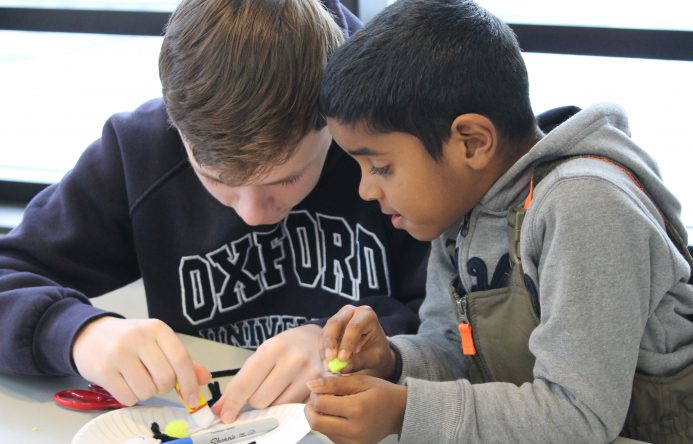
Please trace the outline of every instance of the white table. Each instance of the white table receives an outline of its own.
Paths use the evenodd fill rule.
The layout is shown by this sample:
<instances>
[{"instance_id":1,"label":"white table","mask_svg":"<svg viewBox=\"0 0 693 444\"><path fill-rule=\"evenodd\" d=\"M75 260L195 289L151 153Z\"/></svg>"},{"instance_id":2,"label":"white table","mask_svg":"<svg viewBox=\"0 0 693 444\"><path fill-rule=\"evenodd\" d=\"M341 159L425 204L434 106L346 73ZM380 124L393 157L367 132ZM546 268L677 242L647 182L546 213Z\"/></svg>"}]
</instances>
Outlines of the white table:
<instances>
[{"instance_id":1,"label":"white table","mask_svg":"<svg viewBox=\"0 0 693 444\"><path fill-rule=\"evenodd\" d=\"M53 400L53 394L58 391L71 388L86 388L87 382L79 377L15 377L0 375L0 402L2 414L0 416L1 441L9 443L35 444L58 443L69 443L76 432L86 423L103 412L85 412L69 410L57 406ZM195 359L209 366L210 371L239 367L252 352L189 336L179 335ZM167 405L180 407L181 403L174 391L169 394L140 404L149 405ZM219 378L220 383L224 385L224 378Z\"/></svg>"},{"instance_id":2,"label":"white table","mask_svg":"<svg viewBox=\"0 0 693 444\"><path fill-rule=\"evenodd\" d=\"M53 394L58 391L70 388L86 388L87 382L80 377L14 377L0 374L0 443L41 444L69 444L77 431L85 424L103 412L84 412L65 409L58 406L53 400ZM205 365L212 371L239 367L252 352L234 347L186 335L179 335L190 352L193 358ZM181 403L174 391L165 396L155 398L139 404L154 406L169 406L180 407ZM328 441L320 435L312 433L301 440L301 444L324 444ZM217 378L223 388L229 378Z\"/></svg>"},{"instance_id":3,"label":"white table","mask_svg":"<svg viewBox=\"0 0 693 444\"><path fill-rule=\"evenodd\" d=\"M0 374L0 443L23 444L69 444L77 431L85 424L103 412L84 412L65 409L58 406L53 400L53 394L61 390L72 388L86 388L87 382L80 377L14 377ZM238 368L251 355L251 351L187 335L178 335L181 339L194 359L204 365L211 371ZM118 312L130 318L147 316L141 283L135 283L113 293L94 300L95 305ZM177 395L173 391L167 395L151 399L140 404L145 405L160 406L164 405L180 407L181 403ZM310 433L299 444L323 444L331 442L321 434ZM614 444L632 444L641 442L618 437ZM397 442L395 435L391 435L379 444L390 444ZM229 378L217 378L223 389Z\"/></svg>"},{"instance_id":4,"label":"white table","mask_svg":"<svg viewBox=\"0 0 693 444\"><path fill-rule=\"evenodd\" d=\"M88 412L69 410L58 406L52 398L57 391L73 388L86 388L88 382L80 377L29 377L9 376L0 374L0 444L69 444L73 437L82 426L103 412ZM179 334L179 336L194 359L204 365L211 371L239 368L253 352L247 350L191 336ZM144 292L141 282L139 281L112 293L92 300L95 305L105 309L115 311L131 318L147 317ZM165 396L153 398L139 405L181 407L181 402L176 393L172 391ZM331 442L322 435L312 432L299 442L305 444L325 444ZM224 388L230 377L214 379ZM388 439L381 444L397 442L396 440Z\"/></svg>"}]
</instances>

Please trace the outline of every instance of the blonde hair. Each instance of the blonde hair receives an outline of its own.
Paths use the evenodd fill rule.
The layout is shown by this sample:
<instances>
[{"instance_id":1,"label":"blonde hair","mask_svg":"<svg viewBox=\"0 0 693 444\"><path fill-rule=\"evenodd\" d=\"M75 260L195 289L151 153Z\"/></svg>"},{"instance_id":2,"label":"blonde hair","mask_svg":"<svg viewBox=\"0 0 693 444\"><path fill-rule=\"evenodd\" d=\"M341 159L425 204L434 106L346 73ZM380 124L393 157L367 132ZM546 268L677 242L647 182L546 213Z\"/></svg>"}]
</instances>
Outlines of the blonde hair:
<instances>
[{"instance_id":1,"label":"blonde hair","mask_svg":"<svg viewBox=\"0 0 693 444\"><path fill-rule=\"evenodd\" d=\"M299 141L310 131L323 128L325 123L318 109L318 96L326 62L343 40L343 34L331 15L318 0L183 0L171 16L167 25L159 60L159 69L163 95L171 123L183 134L198 164L220 169L236 183L259 176L273 166L283 163L290 157Z\"/></svg>"}]
</instances>

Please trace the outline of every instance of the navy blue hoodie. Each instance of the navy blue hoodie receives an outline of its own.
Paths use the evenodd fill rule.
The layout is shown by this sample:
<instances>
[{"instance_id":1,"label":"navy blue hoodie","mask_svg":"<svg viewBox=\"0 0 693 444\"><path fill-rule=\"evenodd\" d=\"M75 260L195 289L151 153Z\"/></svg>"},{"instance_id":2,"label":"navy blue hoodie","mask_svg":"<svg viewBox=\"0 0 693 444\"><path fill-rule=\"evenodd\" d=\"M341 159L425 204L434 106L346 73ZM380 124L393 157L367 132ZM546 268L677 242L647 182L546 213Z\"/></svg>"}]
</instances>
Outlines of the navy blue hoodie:
<instances>
[{"instance_id":1,"label":"navy blue hoodie","mask_svg":"<svg viewBox=\"0 0 693 444\"><path fill-rule=\"evenodd\" d=\"M150 316L164 321L176 331L253 349L271 336L311 320L328 317L345 304L370 304L378 311L388 334L415 332L418 324L416 311L423 295L428 246L393 228L387 216L381 214L377 203L361 201L358 195L359 171L357 164L333 144L317 186L279 225L249 227L239 218L233 209L224 206L207 193L191 168L177 131L169 125L163 101L158 99L144 104L133 112L114 115L104 126L102 137L91 145L61 182L46 189L29 204L21 224L0 240L0 371L8 374L76 374L70 351L76 335L86 323L106 313L90 305L89 300L142 277ZM348 36L361 24L337 1L325 1Z\"/></svg>"}]
</instances>

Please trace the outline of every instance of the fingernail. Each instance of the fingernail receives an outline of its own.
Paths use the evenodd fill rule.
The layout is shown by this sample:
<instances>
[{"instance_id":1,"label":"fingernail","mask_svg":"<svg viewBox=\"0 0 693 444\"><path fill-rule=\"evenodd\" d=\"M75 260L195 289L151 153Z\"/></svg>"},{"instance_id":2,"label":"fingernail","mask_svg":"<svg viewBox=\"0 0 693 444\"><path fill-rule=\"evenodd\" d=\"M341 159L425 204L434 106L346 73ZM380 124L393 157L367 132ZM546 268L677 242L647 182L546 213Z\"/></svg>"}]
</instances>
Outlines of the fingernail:
<instances>
[{"instance_id":1,"label":"fingernail","mask_svg":"<svg viewBox=\"0 0 693 444\"><path fill-rule=\"evenodd\" d=\"M340 350L338 357L339 359L343 361L348 359L348 355L346 350Z\"/></svg>"},{"instance_id":2,"label":"fingernail","mask_svg":"<svg viewBox=\"0 0 693 444\"><path fill-rule=\"evenodd\" d=\"M325 351L325 356L326 360L329 360L335 357L336 353L334 349L330 348L327 348Z\"/></svg>"},{"instance_id":3,"label":"fingernail","mask_svg":"<svg viewBox=\"0 0 693 444\"><path fill-rule=\"evenodd\" d=\"M190 396L186 399L188 399L187 404L188 402L188 407L194 408L195 407L199 404L200 399L198 394L195 394Z\"/></svg>"},{"instance_id":4,"label":"fingernail","mask_svg":"<svg viewBox=\"0 0 693 444\"><path fill-rule=\"evenodd\" d=\"M229 411L227 411L222 414L221 419L223 423L228 423L233 422L234 418L235 420L235 415L231 412Z\"/></svg>"},{"instance_id":5,"label":"fingernail","mask_svg":"<svg viewBox=\"0 0 693 444\"><path fill-rule=\"evenodd\" d=\"M324 380L321 378L317 379L315 379L307 382L306 384L308 388L312 391L316 390L324 385Z\"/></svg>"}]
</instances>

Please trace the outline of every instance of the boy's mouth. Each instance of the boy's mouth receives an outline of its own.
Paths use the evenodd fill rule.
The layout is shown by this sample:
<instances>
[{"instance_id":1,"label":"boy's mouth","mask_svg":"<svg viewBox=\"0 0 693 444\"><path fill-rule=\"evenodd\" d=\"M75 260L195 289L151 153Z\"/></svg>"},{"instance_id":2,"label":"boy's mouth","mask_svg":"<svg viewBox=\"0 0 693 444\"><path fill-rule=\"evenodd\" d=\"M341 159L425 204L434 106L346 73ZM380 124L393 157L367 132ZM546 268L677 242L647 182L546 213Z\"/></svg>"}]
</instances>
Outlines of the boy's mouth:
<instances>
[{"instance_id":1,"label":"boy's mouth","mask_svg":"<svg viewBox=\"0 0 693 444\"><path fill-rule=\"evenodd\" d=\"M391 222L395 228L400 228L403 218L401 214L397 213L390 209L381 207L381 211L382 213L391 217Z\"/></svg>"}]
</instances>

